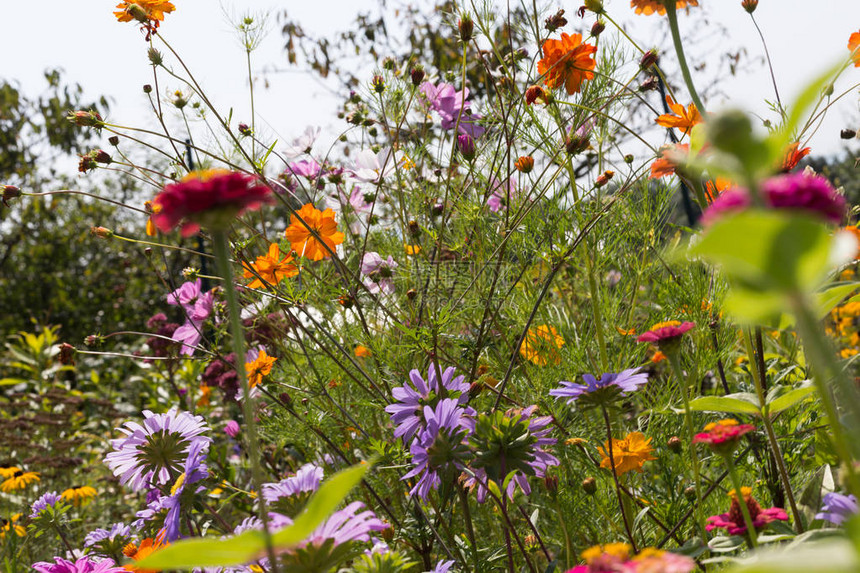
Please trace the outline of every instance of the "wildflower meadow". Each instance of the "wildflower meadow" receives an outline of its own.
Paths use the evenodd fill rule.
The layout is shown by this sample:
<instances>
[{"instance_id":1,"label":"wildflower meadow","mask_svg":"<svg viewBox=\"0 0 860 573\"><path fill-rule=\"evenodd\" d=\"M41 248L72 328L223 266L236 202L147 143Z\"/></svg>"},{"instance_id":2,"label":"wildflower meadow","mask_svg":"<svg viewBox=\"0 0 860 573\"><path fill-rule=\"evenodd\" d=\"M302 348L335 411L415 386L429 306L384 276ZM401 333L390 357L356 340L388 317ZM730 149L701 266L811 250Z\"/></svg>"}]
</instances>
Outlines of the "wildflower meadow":
<instances>
[{"instance_id":1,"label":"wildflower meadow","mask_svg":"<svg viewBox=\"0 0 860 573\"><path fill-rule=\"evenodd\" d=\"M792 98L781 97L763 33L758 73L771 75L773 91L746 95L770 106L766 117L714 102L719 83L685 54L699 39L690 22L711 10L743 12L756 30L759 0L587 0L583 2L442 2L396 7L408 35L367 20L335 39L313 37L292 20L278 19L288 59L318 76L335 78L340 105L334 134L315 127L279 139L255 114L254 52L271 21L250 13L233 21L238 49L248 61L248 117L222 106L171 39L197 33L202 44L226 41L214 33L172 26L185 0L138 0L113 7L116 26L135 36L152 80L142 87L153 122L132 125L55 72L46 74L50 91L34 100L7 83L0 86L0 300L5 348L0 353L0 569L7 572L94 573L174 571L279 573L521 573L860 572L860 347L859 114L841 119L842 133L820 130L837 101L860 100L860 20L838 59L795 71L806 87ZM832 161L816 159L815 141L839 140L849 157ZM651 48L636 32L662 30L666 45ZM350 51L362 64L342 64ZM635 30L616 23L636 17Z\"/></svg>"}]
</instances>

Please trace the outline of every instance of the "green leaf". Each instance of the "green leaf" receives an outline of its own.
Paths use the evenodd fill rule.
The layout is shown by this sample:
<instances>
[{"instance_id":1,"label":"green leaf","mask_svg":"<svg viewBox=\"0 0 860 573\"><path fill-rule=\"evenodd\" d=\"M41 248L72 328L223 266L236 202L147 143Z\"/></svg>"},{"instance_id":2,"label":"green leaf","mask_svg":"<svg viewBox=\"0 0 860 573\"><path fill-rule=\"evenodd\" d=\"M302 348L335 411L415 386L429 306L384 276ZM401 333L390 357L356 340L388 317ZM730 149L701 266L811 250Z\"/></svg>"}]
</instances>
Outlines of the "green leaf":
<instances>
[{"instance_id":1,"label":"green leaf","mask_svg":"<svg viewBox=\"0 0 860 573\"><path fill-rule=\"evenodd\" d=\"M760 415L760 409L757 404L757 399L755 395L748 393L737 393L721 397L717 396L700 397L690 402L690 409L694 411L705 411L744 414Z\"/></svg>"},{"instance_id":2,"label":"green leaf","mask_svg":"<svg viewBox=\"0 0 860 573\"><path fill-rule=\"evenodd\" d=\"M807 381L800 386L782 394L770 392L766 400L768 412L771 416L788 409L801 402L815 392L815 388L811 382Z\"/></svg>"},{"instance_id":3,"label":"green leaf","mask_svg":"<svg viewBox=\"0 0 860 573\"><path fill-rule=\"evenodd\" d=\"M262 557L266 551L265 535L262 531L250 530L239 535L217 539L196 538L176 542L136 563L141 569L161 570L166 569L191 569L199 567L231 566L240 565ZM303 511L290 526L273 533L272 542L276 549L285 549L295 546L306 538L328 517L363 478L371 464L361 464L341 471L325 482L311 498Z\"/></svg>"},{"instance_id":4,"label":"green leaf","mask_svg":"<svg viewBox=\"0 0 860 573\"><path fill-rule=\"evenodd\" d=\"M853 573L860 570L860 561L851 543L842 539L800 544L788 550L780 549L757 550L750 559L744 560L744 563L729 570L730 573Z\"/></svg>"},{"instance_id":5,"label":"green leaf","mask_svg":"<svg viewBox=\"0 0 860 573\"><path fill-rule=\"evenodd\" d=\"M0 386L10 385L14 385L28 382L28 380L19 378L2 378L0 381Z\"/></svg>"},{"instance_id":6,"label":"green leaf","mask_svg":"<svg viewBox=\"0 0 860 573\"><path fill-rule=\"evenodd\" d=\"M821 318L823 318L846 297L852 293L860 287L860 283L854 282L851 283L836 285L814 295L814 301L816 308L817 315ZM860 299L860 294L850 300Z\"/></svg>"}]
</instances>

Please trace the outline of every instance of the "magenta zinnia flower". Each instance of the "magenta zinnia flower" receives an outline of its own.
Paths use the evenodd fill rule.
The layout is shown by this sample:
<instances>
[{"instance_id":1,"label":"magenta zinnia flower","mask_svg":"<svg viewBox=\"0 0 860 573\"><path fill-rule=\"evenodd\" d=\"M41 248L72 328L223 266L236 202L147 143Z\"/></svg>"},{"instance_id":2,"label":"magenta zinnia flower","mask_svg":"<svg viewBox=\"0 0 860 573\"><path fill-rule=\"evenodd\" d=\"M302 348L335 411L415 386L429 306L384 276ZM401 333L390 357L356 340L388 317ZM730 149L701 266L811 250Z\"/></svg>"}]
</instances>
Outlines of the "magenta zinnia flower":
<instances>
[{"instance_id":1,"label":"magenta zinnia flower","mask_svg":"<svg viewBox=\"0 0 860 573\"><path fill-rule=\"evenodd\" d=\"M726 529L729 535L743 535L747 530L742 511L740 507L737 495L733 489L730 493L731 503L729 512L708 517L706 529L710 531L717 528ZM757 531L773 521L788 521L788 516L783 509L776 507L762 509L756 500L752 497L750 488L744 487L742 491L742 495L748 508L753 525Z\"/></svg>"},{"instance_id":2,"label":"magenta zinnia flower","mask_svg":"<svg viewBox=\"0 0 860 573\"><path fill-rule=\"evenodd\" d=\"M194 444L200 444L200 450L205 455L212 439L203 435L209 428L202 417L179 411L175 407L166 413L155 414L148 410L143 411L144 419L143 424L128 422L118 430L127 436L110 441L113 449L105 458L105 462L119 479L122 484L128 484L135 492L167 484L171 479L171 470L175 476L183 472Z\"/></svg>"},{"instance_id":3,"label":"magenta zinnia flower","mask_svg":"<svg viewBox=\"0 0 860 573\"><path fill-rule=\"evenodd\" d=\"M776 176L765 180L761 187L761 196L765 205L771 208L806 212L820 217L831 224L840 224L846 212L846 202L843 196L839 194L825 177L818 175L801 172ZM751 206L752 202L748 190L741 188L733 188L722 193L705 211L702 216L703 225L710 225L728 213L741 211Z\"/></svg>"},{"instance_id":4,"label":"magenta zinnia flower","mask_svg":"<svg viewBox=\"0 0 860 573\"><path fill-rule=\"evenodd\" d=\"M246 174L221 170L209 170L198 172L192 172L180 182L166 185L162 191L153 201L153 211L152 220L161 231L167 233L180 224L182 236L190 236L197 232L201 226L218 229L228 227L234 218L248 210L256 210L263 204L271 201L271 190L260 183L258 178Z\"/></svg>"},{"instance_id":5,"label":"magenta zinnia flower","mask_svg":"<svg viewBox=\"0 0 860 573\"><path fill-rule=\"evenodd\" d=\"M658 343L678 338L690 330L695 327L695 323L691 322L668 321L653 325L650 330L644 333L637 338L637 342L653 342Z\"/></svg>"}]
</instances>

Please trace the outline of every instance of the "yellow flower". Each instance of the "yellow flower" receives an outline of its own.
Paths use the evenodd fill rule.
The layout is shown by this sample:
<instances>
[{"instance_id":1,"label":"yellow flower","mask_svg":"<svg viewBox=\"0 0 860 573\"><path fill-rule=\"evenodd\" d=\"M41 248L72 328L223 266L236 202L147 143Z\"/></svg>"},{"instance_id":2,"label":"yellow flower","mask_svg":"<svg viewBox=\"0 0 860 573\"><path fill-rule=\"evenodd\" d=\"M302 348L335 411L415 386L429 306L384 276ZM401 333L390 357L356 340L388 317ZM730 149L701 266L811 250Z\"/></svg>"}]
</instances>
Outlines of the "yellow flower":
<instances>
[{"instance_id":1,"label":"yellow flower","mask_svg":"<svg viewBox=\"0 0 860 573\"><path fill-rule=\"evenodd\" d=\"M61 497L66 501L76 506L80 506L85 504L97 494L96 490L89 486L74 486L76 487L69 488L62 492Z\"/></svg>"},{"instance_id":2,"label":"yellow flower","mask_svg":"<svg viewBox=\"0 0 860 573\"><path fill-rule=\"evenodd\" d=\"M7 532L14 532L19 537L24 537L26 534L26 529L17 523L23 514L17 513L11 516L10 520L0 518L0 540L5 539Z\"/></svg>"},{"instance_id":3,"label":"yellow flower","mask_svg":"<svg viewBox=\"0 0 860 573\"><path fill-rule=\"evenodd\" d=\"M267 355L264 349L259 352L258 357L252 362L245 364L249 385L252 388L262 383L263 377L270 374L273 366L278 359Z\"/></svg>"},{"instance_id":4,"label":"yellow flower","mask_svg":"<svg viewBox=\"0 0 860 573\"><path fill-rule=\"evenodd\" d=\"M652 454L654 449L650 444L652 438L646 438L641 432L631 432L623 439L612 439L612 452L617 475L622 475L632 470L639 472L643 471L642 467L645 462L656 459ZM608 440L599 451L602 457L600 467L608 470L612 467L609 456L609 445Z\"/></svg>"},{"instance_id":5,"label":"yellow flower","mask_svg":"<svg viewBox=\"0 0 860 573\"><path fill-rule=\"evenodd\" d=\"M39 474L35 472L25 472L19 469L12 474L13 475L0 484L0 491L9 493L25 489L30 483L39 482L40 478Z\"/></svg>"},{"instance_id":6,"label":"yellow flower","mask_svg":"<svg viewBox=\"0 0 860 573\"><path fill-rule=\"evenodd\" d=\"M254 280L247 285L250 288L264 288L267 286L277 285L282 279L294 276L298 274L298 269L292 262L292 256L288 254L282 259L280 255L280 246L276 243L271 243L267 254L262 256L258 257L254 263L243 263L244 269L243 278L253 278Z\"/></svg>"},{"instance_id":7,"label":"yellow flower","mask_svg":"<svg viewBox=\"0 0 860 573\"><path fill-rule=\"evenodd\" d=\"M421 249L420 245L414 245L404 244L405 251L408 256L413 256L418 254L421 250Z\"/></svg>"},{"instance_id":8,"label":"yellow flower","mask_svg":"<svg viewBox=\"0 0 860 573\"><path fill-rule=\"evenodd\" d=\"M623 561L629 558L631 551L631 546L625 543L607 543L609 544L592 546L581 553L581 557L589 564L604 555L609 555Z\"/></svg>"},{"instance_id":9,"label":"yellow flower","mask_svg":"<svg viewBox=\"0 0 860 573\"><path fill-rule=\"evenodd\" d=\"M0 466L0 479L4 480L9 478L13 476L17 472L22 470L16 466L7 466L3 465L5 466Z\"/></svg>"},{"instance_id":10,"label":"yellow flower","mask_svg":"<svg viewBox=\"0 0 860 573\"><path fill-rule=\"evenodd\" d=\"M561 356L559 350L565 343L564 339L559 335L554 327L545 325L541 325L535 328L529 328L528 332L521 346L520 351L521 356L535 364L540 366L544 366L551 363L555 365L559 364L561 360Z\"/></svg>"},{"instance_id":11,"label":"yellow flower","mask_svg":"<svg viewBox=\"0 0 860 573\"><path fill-rule=\"evenodd\" d=\"M337 230L334 211L330 208L323 211L316 209L313 204L308 203L291 216L291 223L285 232L286 238L290 241L292 250L310 260L317 261L331 257L329 250L334 251L337 245L343 242L345 235ZM309 229L313 230L318 236L314 236Z\"/></svg>"}]
</instances>

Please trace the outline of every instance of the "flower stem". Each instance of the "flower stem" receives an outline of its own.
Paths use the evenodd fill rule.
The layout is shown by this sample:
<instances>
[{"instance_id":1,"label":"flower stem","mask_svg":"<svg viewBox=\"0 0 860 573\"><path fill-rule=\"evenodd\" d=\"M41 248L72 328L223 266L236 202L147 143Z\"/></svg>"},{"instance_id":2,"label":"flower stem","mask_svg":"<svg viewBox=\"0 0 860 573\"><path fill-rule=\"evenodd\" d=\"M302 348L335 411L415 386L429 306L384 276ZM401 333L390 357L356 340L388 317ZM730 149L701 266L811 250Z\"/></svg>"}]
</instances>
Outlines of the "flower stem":
<instances>
[{"instance_id":1,"label":"flower stem","mask_svg":"<svg viewBox=\"0 0 860 573\"><path fill-rule=\"evenodd\" d=\"M766 408L765 383L765 373L762 368L763 356L759 356L760 361L757 361L752 353L753 349L749 328L743 328L743 334L759 402L762 413L762 419L771 449L771 454L776 462L783 489L788 499L797 532L802 534L804 529L798 509L792 492L791 485L780 447L775 434L769 413ZM760 329L757 329L757 337L760 337Z\"/></svg>"},{"instance_id":2,"label":"flower stem","mask_svg":"<svg viewBox=\"0 0 860 573\"><path fill-rule=\"evenodd\" d=\"M687 436L691 457L694 480L694 486L696 497L695 520L702 536L703 543L707 543L707 533L704 526L704 520L702 514L702 503L703 499L701 494L700 479L700 471L698 455L696 449L693 444L695 433L693 422L692 413L690 407L687 384L681 368L679 353L678 349L673 349L666 353L678 382L684 405L684 409L685 423L688 436Z\"/></svg>"},{"instance_id":3,"label":"flower stem","mask_svg":"<svg viewBox=\"0 0 860 573\"><path fill-rule=\"evenodd\" d=\"M478 554L478 548L476 542L475 534L469 504L468 493L462 486L458 486L459 497L463 508L466 525L466 529L471 546L471 550L470 552L474 561L475 571L476 573L481 570Z\"/></svg>"},{"instance_id":4,"label":"flower stem","mask_svg":"<svg viewBox=\"0 0 860 573\"><path fill-rule=\"evenodd\" d=\"M259 517L262 522L268 556L272 573L277 573L277 561L268 524L269 519L261 489L262 483L262 469L260 465L260 458L254 406L255 400L251 394L245 367L245 348L244 335L231 267L227 232L223 230L216 230L212 232L216 262L223 281L229 317L235 367L243 393L242 401L245 430L246 445L251 465L253 488L257 495L259 511Z\"/></svg>"},{"instance_id":5,"label":"flower stem","mask_svg":"<svg viewBox=\"0 0 860 573\"><path fill-rule=\"evenodd\" d=\"M678 26L675 1L664 2L675 49L675 50L684 80L693 101L701 114L705 114L706 110L695 88L685 56Z\"/></svg>"},{"instance_id":6,"label":"flower stem","mask_svg":"<svg viewBox=\"0 0 860 573\"><path fill-rule=\"evenodd\" d=\"M750 514L748 505L742 491L741 481L740 480L733 462L731 454L723 456L726 465L728 470L741 511L747 529L749 542L754 549L758 546L757 535L752 518Z\"/></svg>"},{"instance_id":7,"label":"flower stem","mask_svg":"<svg viewBox=\"0 0 860 573\"><path fill-rule=\"evenodd\" d=\"M634 553L638 552L637 546L635 540L630 524L621 490L621 487L618 478L614 456L613 447L613 441L611 428L611 424L607 409L603 405L602 410L607 432L607 448L610 461L610 468L613 478L616 492L627 536Z\"/></svg>"}]
</instances>

